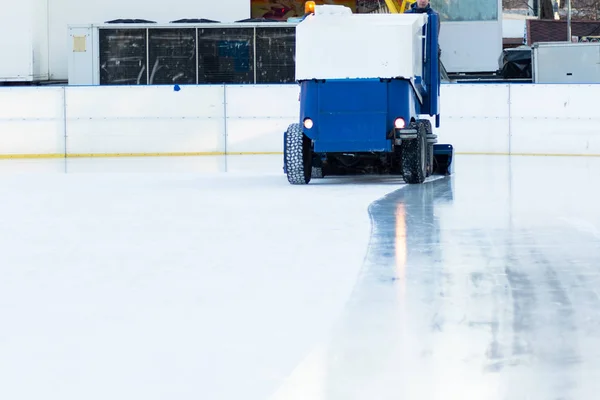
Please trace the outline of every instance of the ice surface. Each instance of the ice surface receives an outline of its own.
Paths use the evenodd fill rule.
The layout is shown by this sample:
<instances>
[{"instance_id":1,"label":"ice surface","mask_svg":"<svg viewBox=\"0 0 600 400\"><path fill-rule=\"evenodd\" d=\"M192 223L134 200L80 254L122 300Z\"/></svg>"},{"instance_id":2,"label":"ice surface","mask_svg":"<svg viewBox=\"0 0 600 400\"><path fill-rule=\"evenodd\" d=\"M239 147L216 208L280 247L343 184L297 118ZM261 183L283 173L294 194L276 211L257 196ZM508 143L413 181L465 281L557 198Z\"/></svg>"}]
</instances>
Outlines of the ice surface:
<instances>
[{"instance_id":1,"label":"ice surface","mask_svg":"<svg viewBox=\"0 0 600 400\"><path fill-rule=\"evenodd\" d=\"M289 186L281 169L281 156L251 158L109 159L69 160L65 171L65 160L0 161L2 194L0 201L0 322L0 398L13 400L50 399L70 400L191 399L266 399L327 330L332 319L339 314L355 282L368 243L370 222L367 207L373 200L402 185L398 179L372 179L360 185L323 184L301 187Z\"/></svg>"},{"instance_id":2,"label":"ice surface","mask_svg":"<svg viewBox=\"0 0 600 400\"><path fill-rule=\"evenodd\" d=\"M266 157L58 160L0 161L0 241L2 260L0 267L0 399L185 399L352 400L357 399L506 400L591 399L600 388L600 212L597 205L600 158L457 156L455 176L404 188L398 179L379 177L318 180L306 187L290 186L281 172L281 156Z\"/></svg>"}]
</instances>

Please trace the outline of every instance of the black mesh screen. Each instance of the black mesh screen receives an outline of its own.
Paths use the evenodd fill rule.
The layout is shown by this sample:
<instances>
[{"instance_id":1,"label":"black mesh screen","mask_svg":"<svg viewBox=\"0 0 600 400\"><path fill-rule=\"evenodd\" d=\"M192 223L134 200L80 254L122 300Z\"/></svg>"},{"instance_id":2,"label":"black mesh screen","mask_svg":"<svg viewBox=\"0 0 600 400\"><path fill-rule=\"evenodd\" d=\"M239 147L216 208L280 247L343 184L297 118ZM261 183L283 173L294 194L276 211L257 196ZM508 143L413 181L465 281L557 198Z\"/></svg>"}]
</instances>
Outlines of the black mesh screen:
<instances>
[{"instance_id":1,"label":"black mesh screen","mask_svg":"<svg viewBox=\"0 0 600 400\"><path fill-rule=\"evenodd\" d=\"M146 29L131 28L123 29L100 29L100 85L133 84L143 85L148 84L220 84L291 83L295 81L295 27L256 27L256 40L254 27L230 28L198 28L198 43L196 43L196 28L150 28L148 40ZM254 70L256 64L256 75Z\"/></svg>"},{"instance_id":2,"label":"black mesh screen","mask_svg":"<svg viewBox=\"0 0 600 400\"><path fill-rule=\"evenodd\" d=\"M202 28L198 30L199 76L199 83L219 84L223 83L250 84L254 83L253 28Z\"/></svg>"},{"instance_id":3,"label":"black mesh screen","mask_svg":"<svg viewBox=\"0 0 600 400\"><path fill-rule=\"evenodd\" d=\"M149 84L196 84L196 54L195 50L196 42L196 30L193 28L181 29L149 29L149 67L150 77Z\"/></svg>"},{"instance_id":4,"label":"black mesh screen","mask_svg":"<svg viewBox=\"0 0 600 400\"><path fill-rule=\"evenodd\" d=\"M147 76L146 63L147 59L146 48L146 29L99 29L100 63L100 85L114 85L118 84L137 85L147 84Z\"/></svg>"},{"instance_id":5,"label":"black mesh screen","mask_svg":"<svg viewBox=\"0 0 600 400\"><path fill-rule=\"evenodd\" d=\"M295 28L281 28L277 27L269 28L262 28L256 27L256 55L257 83L289 83L294 81L295 77Z\"/></svg>"}]
</instances>

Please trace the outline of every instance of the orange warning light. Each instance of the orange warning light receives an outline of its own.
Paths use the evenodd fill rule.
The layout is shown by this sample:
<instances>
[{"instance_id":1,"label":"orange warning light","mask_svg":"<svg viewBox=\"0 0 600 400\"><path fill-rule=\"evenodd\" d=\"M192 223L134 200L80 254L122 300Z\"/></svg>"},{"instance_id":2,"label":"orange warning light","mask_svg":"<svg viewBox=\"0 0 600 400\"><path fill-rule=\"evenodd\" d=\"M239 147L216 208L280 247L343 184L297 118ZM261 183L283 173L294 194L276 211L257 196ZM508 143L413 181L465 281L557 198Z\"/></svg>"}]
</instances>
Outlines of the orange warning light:
<instances>
[{"instance_id":1,"label":"orange warning light","mask_svg":"<svg viewBox=\"0 0 600 400\"><path fill-rule=\"evenodd\" d=\"M315 11L315 1L306 1L305 6L305 14L314 13Z\"/></svg>"}]
</instances>

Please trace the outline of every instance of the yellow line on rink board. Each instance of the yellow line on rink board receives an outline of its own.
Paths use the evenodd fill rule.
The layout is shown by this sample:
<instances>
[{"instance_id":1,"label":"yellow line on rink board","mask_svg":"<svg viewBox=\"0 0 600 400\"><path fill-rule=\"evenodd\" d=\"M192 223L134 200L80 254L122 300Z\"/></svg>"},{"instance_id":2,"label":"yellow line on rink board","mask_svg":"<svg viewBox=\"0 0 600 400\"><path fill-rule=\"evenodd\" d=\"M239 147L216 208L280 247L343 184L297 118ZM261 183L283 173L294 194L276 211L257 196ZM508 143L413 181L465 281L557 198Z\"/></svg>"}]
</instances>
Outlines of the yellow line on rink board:
<instances>
[{"instance_id":1,"label":"yellow line on rink board","mask_svg":"<svg viewBox=\"0 0 600 400\"><path fill-rule=\"evenodd\" d=\"M40 158L44 159L51 158L65 158L64 154L1 154L0 159L35 159Z\"/></svg>"},{"instance_id":2,"label":"yellow line on rink board","mask_svg":"<svg viewBox=\"0 0 600 400\"><path fill-rule=\"evenodd\" d=\"M69 158L107 158L130 157L175 157L208 156L265 155L283 155L283 152L189 152L168 152L166 153L87 153L59 154L0 154L0 159L46 159ZM476 152L455 152L455 155L476 155L499 156L520 156L543 157L600 157L600 154L576 154L528 153L498 153Z\"/></svg>"}]
</instances>

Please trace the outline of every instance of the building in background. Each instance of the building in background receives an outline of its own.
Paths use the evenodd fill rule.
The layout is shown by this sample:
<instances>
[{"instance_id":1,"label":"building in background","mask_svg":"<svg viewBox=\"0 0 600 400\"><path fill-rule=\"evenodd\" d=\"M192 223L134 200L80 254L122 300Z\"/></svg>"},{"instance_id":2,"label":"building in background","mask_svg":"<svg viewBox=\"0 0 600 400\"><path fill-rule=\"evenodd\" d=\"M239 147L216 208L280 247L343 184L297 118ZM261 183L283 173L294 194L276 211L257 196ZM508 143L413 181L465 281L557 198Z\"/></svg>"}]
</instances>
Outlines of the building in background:
<instances>
[{"instance_id":1,"label":"building in background","mask_svg":"<svg viewBox=\"0 0 600 400\"><path fill-rule=\"evenodd\" d=\"M21 0L4 7L0 17L0 52L2 59L0 66L0 82L67 81L69 76L69 61L74 51L81 52L91 51L98 38L91 38L88 47L81 47L87 40L71 37L69 26L90 26L121 19L137 19L154 21L156 26L167 26L173 21L185 19L207 19L229 24L255 17L282 20L303 12L303 0L171 0L166 8L164 2L149 0L103 0L86 3L84 8L78 0L49 1L45 0ZM498 70L498 59L502 51L502 35L501 0L432 0L433 7L439 11L442 19L442 32L440 36L443 63L450 73L472 72L490 72ZM343 4L358 12L372 12L373 7L381 5L385 0L320 0L320 3ZM404 38L380 38L393 46L395 41ZM99 54L92 54L91 57L98 58Z\"/></svg>"}]
</instances>

